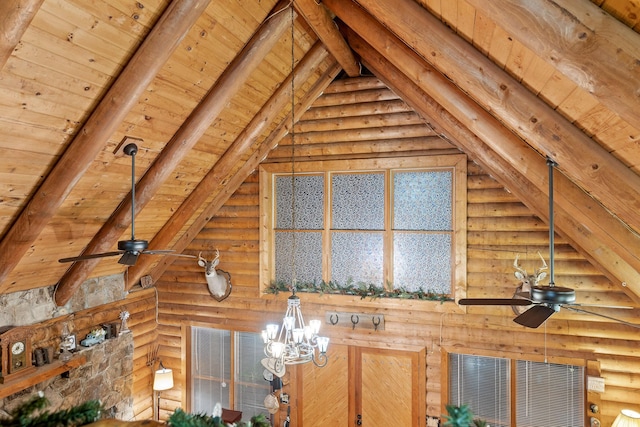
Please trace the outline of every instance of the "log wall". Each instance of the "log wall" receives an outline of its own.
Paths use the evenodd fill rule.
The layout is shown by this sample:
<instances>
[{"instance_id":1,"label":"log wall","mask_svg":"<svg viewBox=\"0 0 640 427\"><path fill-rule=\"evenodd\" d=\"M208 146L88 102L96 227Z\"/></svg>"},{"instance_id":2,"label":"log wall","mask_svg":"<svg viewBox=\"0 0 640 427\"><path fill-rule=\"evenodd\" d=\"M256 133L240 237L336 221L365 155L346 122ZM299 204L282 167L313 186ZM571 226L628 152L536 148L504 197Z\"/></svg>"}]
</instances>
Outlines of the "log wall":
<instances>
[{"instance_id":1,"label":"log wall","mask_svg":"<svg viewBox=\"0 0 640 427\"><path fill-rule=\"evenodd\" d=\"M438 417L446 398L441 367L444 355L450 351L539 360L547 359L588 361L589 373L603 376L606 384L604 393L588 397L599 401L602 425L609 425L621 408L637 406L639 401L640 361L638 330L603 318L562 311L553 315L546 325L534 330L512 323L513 313L509 307L469 307L466 312L452 303L400 300L362 300L358 297L300 294L305 315L324 317L324 311L361 311L385 313L385 330L379 331L323 326L332 343L354 346L413 350L426 349L426 415ZM185 364L187 353L184 343L185 326L190 323L259 332L269 320L279 321L286 307L286 295L263 295L259 288L259 185L257 173L253 173L193 241L186 252L220 252L220 268L232 274L233 291L229 298L219 303L209 296L203 271L191 260L176 260L157 283L159 316L158 340L164 365L175 370L176 387L162 394L162 416L187 403ZM450 143L436 137L426 125L420 125L416 115L407 111L391 92L374 79L353 79L335 82L306 114L296 128L296 161L324 158L355 158L403 155L435 155L459 152ZM539 253L548 260L548 226L470 159L468 166L468 297L509 297L517 286L513 266L514 257L519 254L522 268L533 270L540 265ZM556 283L576 289L578 302L614 305L633 305L631 301L561 238L556 236ZM289 161L292 147L284 140L266 161ZM601 313L638 323L638 310L608 310ZM139 397L137 412L146 413L147 400ZM138 391L142 392L145 375L140 374Z\"/></svg>"}]
</instances>

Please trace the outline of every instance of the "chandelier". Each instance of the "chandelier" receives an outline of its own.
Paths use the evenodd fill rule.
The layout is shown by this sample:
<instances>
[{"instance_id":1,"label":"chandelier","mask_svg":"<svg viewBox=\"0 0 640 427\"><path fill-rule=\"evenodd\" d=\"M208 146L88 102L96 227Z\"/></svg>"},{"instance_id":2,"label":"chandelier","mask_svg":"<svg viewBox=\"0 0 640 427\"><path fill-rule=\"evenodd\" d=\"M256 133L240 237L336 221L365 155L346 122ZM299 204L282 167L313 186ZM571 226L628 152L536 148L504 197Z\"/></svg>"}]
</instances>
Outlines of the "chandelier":
<instances>
[{"instance_id":1,"label":"chandelier","mask_svg":"<svg viewBox=\"0 0 640 427\"><path fill-rule=\"evenodd\" d=\"M262 363L265 367L280 376L284 373L284 365L300 364L312 362L319 367L323 367L327 364L328 358L326 354L329 341L328 337L318 336L321 324L320 320L315 319L310 321L309 325L305 325L300 305L300 299L295 293L295 288L288 300L287 308L281 327L277 324L267 324L266 329L261 332L265 345L264 351L268 359Z\"/></svg>"}]
</instances>

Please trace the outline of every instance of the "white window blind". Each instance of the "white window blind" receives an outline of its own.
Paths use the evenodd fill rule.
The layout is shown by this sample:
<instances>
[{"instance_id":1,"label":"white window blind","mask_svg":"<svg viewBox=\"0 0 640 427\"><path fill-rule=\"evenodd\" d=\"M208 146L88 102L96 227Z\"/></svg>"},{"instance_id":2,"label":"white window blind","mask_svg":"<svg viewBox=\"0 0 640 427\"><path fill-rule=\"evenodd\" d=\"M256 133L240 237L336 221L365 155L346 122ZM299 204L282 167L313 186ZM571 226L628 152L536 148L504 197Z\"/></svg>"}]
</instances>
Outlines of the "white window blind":
<instances>
[{"instance_id":1,"label":"white window blind","mask_svg":"<svg viewBox=\"0 0 640 427\"><path fill-rule=\"evenodd\" d=\"M459 406L467 404L476 418L484 419L491 427L510 427L512 417L517 427L547 427L551 426L574 427L584 426L584 401L585 397L584 368L579 366L554 364L519 360L513 362L509 359L450 353L449 358L449 399L447 403ZM515 370L510 373L512 362ZM510 414L513 407L516 414ZM515 395L510 394L515 390Z\"/></svg>"},{"instance_id":2,"label":"white window blind","mask_svg":"<svg viewBox=\"0 0 640 427\"><path fill-rule=\"evenodd\" d=\"M225 408L230 408L230 399L228 386L231 380L231 372L230 331L195 327L192 330L192 361L191 365L192 403L191 412L196 413L203 413L211 415L216 403L220 403Z\"/></svg>"},{"instance_id":3,"label":"white window blind","mask_svg":"<svg viewBox=\"0 0 640 427\"><path fill-rule=\"evenodd\" d=\"M245 420L261 413L268 415L263 403L265 397L270 391L270 383L263 379L263 368L260 361L263 356L263 344L260 334L199 327L192 327L191 332L192 341L191 358L191 412L211 415L216 403L220 403L223 408L241 411ZM236 368L231 372L232 359ZM233 388L234 395L230 396Z\"/></svg>"},{"instance_id":4,"label":"white window blind","mask_svg":"<svg viewBox=\"0 0 640 427\"><path fill-rule=\"evenodd\" d=\"M460 406L467 404L476 418L486 420L492 427L509 427L510 423L510 371L508 359L497 358L458 354L449 354L449 404Z\"/></svg>"},{"instance_id":5,"label":"white window blind","mask_svg":"<svg viewBox=\"0 0 640 427\"><path fill-rule=\"evenodd\" d=\"M516 379L517 425L521 427L545 427L550 426L579 427L584 426L584 369L579 366L564 365L524 361L517 361L516 368Z\"/></svg>"}]
</instances>

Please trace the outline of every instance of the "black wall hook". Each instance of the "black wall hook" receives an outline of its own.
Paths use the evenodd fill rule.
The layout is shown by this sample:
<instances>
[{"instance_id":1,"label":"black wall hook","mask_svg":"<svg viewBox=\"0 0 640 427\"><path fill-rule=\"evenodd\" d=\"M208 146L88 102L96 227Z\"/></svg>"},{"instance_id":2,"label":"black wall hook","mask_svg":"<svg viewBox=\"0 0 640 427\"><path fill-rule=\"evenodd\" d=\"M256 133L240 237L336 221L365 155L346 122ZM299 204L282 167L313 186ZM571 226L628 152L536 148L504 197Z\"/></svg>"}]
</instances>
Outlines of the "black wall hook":
<instances>
[{"instance_id":1,"label":"black wall hook","mask_svg":"<svg viewBox=\"0 0 640 427\"><path fill-rule=\"evenodd\" d=\"M376 317L372 317L372 322L374 326L374 331L377 331L379 326L381 322L381 320L379 316L374 316Z\"/></svg>"},{"instance_id":2,"label":"black wall hook","mask_svg":"<svg viewBox=\"0 0 640 427\"><path fill-rule=\"evenodd\" d=\"M359 316L354 314L352 315L351 315L352 329L355 329L355 327L359 322Z\"/></svg>"}]
</instances>

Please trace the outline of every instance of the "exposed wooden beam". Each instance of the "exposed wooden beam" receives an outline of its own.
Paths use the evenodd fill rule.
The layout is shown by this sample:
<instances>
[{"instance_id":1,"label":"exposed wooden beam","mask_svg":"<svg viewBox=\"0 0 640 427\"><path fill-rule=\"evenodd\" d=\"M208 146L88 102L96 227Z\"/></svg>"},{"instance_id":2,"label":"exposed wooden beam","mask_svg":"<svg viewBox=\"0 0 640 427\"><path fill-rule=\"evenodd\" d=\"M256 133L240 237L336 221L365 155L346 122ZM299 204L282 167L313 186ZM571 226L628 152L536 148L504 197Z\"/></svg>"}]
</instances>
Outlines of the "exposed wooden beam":
<instances>
[{"instance_id":1,"label":"exposed wooden beam","mask_svg":"<svg viewBox=\"0 0 640 427\"><path fill-rule=\"evenodd\" d=\"M609 15L590 1L532 0L497 0L493 1L466 0L473 6L493 21L530 50L553 66L568 78L637 129L640 129L640 67L638 63L640 56L640 36L635 31Z\"/></svg>"},{"instance_id":2,"label":"exposed wooden beam","mask_svg":"<svg viewBox=\"0 0 640 427\"><path fill-rule=\"evenodd\" d=\"M330 53L335 57L347 74L351 77L355 77L360 75L360 67L358 62L352 52L326 8L321 4L313 0L294 0L293 4L302 17L303 17L319 38L323 42Z\"/></svg>"},{"instance_id":3,"label":"exposed wooden beam","mask_svg":"<svg viewBox=\"0 0 640 427\"><path fill-rule=\"evenodd\" d=\"M140 211L150 200L166 179L170 176L177 165L188 153L211 125L230 100L242 87L253 71L273 48L288 27L289 17L284 14L276 14L270 19L265 21L216 82L205 97L184 122L136 185L136 213ZM114 245L131 222L131 196L128 195L90 242L83 253L88 254L107 251ZM55 301L59 306L63 305L72 297L74 292L86 279L92 270L99 263L101 259L92 259L74 263L59 281L55 294Z\"/></svg>"},{"instance_id":4,"label":"exposed wooden beam","mask_svg":"<svg viewBox=\"0 0 640 427\"><path fill-rule=\"evenodd\" d=\"M209 172L189 195L156 235L150 243L150 248L162 248L169 244L191 218L213 193L228 185L229 175L234 171L241 160L264 131L291 102L291 89L292 73L279 86L275 92L236 139L219 159ZM328 53L321 43L316 43L294 69L295 80L300 85L304 84L311 76L317 66L327 57ZM152 264L152 260L140 258L134 267L129 268L127 288L133 286L145 273ZM195 238L200 230L191 230L188 234ZM223 191L230 196L236 189ZM174 260L168 258L169 263Z\"/></svg>"},{"instance_id":5,"label":"exposed wooden beam","mask_svg":"<svg viewBox=\"0 0 640 427\"><path fill-rule=\"evenodd\" d=\"M391 2L384 0L358 0L359 4L387 28L423 57L434 67L449 78L486 110L490 112L544 156L549 156L557 162L561 171L603 204L615 215L640 233L640 177L596 142L555 111L462 38L458 36L414 0L398 0ZM500 154L516 166L522 162L519 158L508 158L508 152L504 151ZM335 5L334 0L322 4ZM335 12L334 6L329 7Z\"/></svg>"},{"instance_id":6,"label":"exposed wooden beam","mask_svg":"<svg viewBox=\"0 0 640 427\"><path fill-rule=\"evenodd\" d=\"M42 4L44 0L4 0L0 2L0 69L2 69L24 33Z\"/></svg>"},{"instance_id":7,"label":"exposed wooden beam","mask_svg":"<svg viewBox=\"0 0 640 427\"><path fill-rule=\"evenodd\" d=\"M174 247L179 250L183 250L193 240L209 221L212 216L216 213L233 194L253 171L258 167L260 163L268 154L289 131L291 120L291 114L288 114L274 131L263 141L239 170L225 180L226 184L205 209L195 220L187 232L183 234ZM295 106L294 122L299 119L321 93L333 80L341 70L341 66L336 61L327 70L304 95ZM152 282L156 281L160 278L172 261L167 256L151 272Z\"/></svg>"},{"instance_id":8,"label":"exposed wooden beam","mask_svg":"<svg viewBox=\"0 0 640 427\"><path fill-rule=\"evenodd\" d=\"M5 280L63 202L83 174L90 166L109 138L117 129L126 116L138 102L139 98L206 7L209 1L195 0L185 0L171 3L117 79L104 96L51 171L0 242L0 292L5 292L10 286Z\"/></svg>"},{"instance_id":9,"label":"exposed wooden beam","mask_svg":"<svg viewBox=\"0 0 640 427\"><path fill-rule=\"evenodd\" d=\"M409 104L426 117L431 117L462 150L466 152L515 194L539 217L548 220L548 182L545 158L533 150L496 119L477 105L445 77L357 5L336 0L323 0L353 31L348 36L349 43L363 59L368 66ZM618 283L626 283L625 292L636 301L640 301L640 260L637 255L640 248L640 239L565 176L557 173L556 224L559 231L612 280ZM521 159L521 163L513 165L510 160L513 156ZM526 164L526 174L522 173L521 164Z\"/></svg>"}]
</instances>

